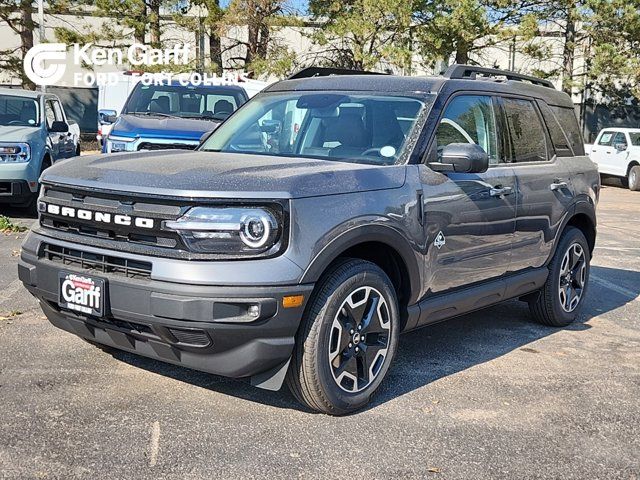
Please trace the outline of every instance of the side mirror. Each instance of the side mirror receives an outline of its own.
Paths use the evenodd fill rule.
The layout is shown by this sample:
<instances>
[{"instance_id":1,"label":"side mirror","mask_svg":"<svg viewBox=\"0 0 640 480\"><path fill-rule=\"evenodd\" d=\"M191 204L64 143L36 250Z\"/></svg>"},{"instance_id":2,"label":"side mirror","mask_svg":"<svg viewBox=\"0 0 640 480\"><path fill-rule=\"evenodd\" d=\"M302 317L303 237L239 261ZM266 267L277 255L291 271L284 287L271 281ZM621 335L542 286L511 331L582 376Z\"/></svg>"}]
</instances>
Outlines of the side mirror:
<instances>
[{"instance_id":1,"label":"side mirror","mask_svg":"<svg viewBox=\"0 0 640 480\"><path fill-rule=\"evenodd\" d=\"M116 122L117 116L117 112L114 110L106 109L102 109L98 111L98 123L101 125L110 125Z\"/></svg>"},{"instance_id":2,"label":"side mirror","mask_svg":"<svg viewBox=\"0 0 640 480\"><path fill-rule=\"evenodd\" d=\"M627 150L627 144L625 143L616 143L614 146L615 149L619 152L621 152Z\"/></svg>"},{"instance_id":3,"label":"side mirror","mask_svg":"<svg viewBox=\"0 0 640 480\"><path fill-rule=\"evenodd\" d=\"M49 127L49 132L56 133L65 133L69 131L69 126L66 122L62 121L53 121L50 128Z\"/></svg>"},{"instance_id":4,"label":"side mirror","mask_svg":"<svg viewBox=\"0 0 640 480\"><path fill-rule=\"evenodd\" d=\"M199 140L199 145L202 145L209 137L213 132L214 131L209 131L202 134Z\"/></svg>"},{"instance_id":5,"label":"side mirror","mask_svg":"<svg viewBox=\"0 0 640 480\"><path fill-rule=\"evenodd\" d=\"M464 173L481 173L486 172L489 166L489 158L486 152L477 144L461 143L454 143L444 146L441 155L441 162L431 163L429 165L434 171Z\"/></svg>"}]
</instances>

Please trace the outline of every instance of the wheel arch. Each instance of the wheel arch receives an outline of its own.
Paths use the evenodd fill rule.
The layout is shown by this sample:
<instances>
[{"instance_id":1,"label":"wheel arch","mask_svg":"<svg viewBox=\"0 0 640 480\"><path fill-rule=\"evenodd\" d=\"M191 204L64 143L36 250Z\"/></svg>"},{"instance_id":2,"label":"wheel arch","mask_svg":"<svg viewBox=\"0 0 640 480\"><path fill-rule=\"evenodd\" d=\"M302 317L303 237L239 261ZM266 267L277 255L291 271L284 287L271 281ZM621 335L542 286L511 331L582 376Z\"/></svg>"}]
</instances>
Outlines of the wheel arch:
<instances>
[{"instance_id":1,"label":"wheel arch","mask_svg":"<svg viewBox=\"0 0 640 480\"><path fill-rule=\"evenodd\" d=\"M581 200L576 203L572 212L567 218L556 241L556 246L562 234L569 226L577 228L581 230L587 240L589 247L590 253L592 256L595 246L597 229L596 228L597 223L596 220L595 207L590 200Z\"/></svg>"},{"instance_id":2,"label":"wheel arch","mask_svg":"<svg viewBox=\"0 0 640 480\"><path fill-rule=\"evenodd\" d=\"M396 230L390 227L379 225L372 225L354 228L340 235L328 244L318 253L304 273L300 283L309 283L318 281L324 273L337 261L343 258L356 258L372 262L379 266L390 278L396 290L400 304L404 306L410 305L416 302L420 283L420 271L416 255L408 240Z\"/></svg>"}]
</instances>

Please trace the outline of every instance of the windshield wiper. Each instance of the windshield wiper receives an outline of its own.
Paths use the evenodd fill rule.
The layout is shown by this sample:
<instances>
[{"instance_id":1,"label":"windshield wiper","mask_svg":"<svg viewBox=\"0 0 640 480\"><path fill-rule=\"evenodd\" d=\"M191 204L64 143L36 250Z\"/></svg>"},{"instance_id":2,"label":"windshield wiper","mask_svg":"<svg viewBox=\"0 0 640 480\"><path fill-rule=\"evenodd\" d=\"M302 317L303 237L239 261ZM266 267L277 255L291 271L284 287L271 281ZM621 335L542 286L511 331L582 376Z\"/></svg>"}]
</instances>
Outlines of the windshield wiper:
<instances>
[{"instance_id":1,"label":"windshield wiper","mask_svg":"<svg viewBox=\"0 0 640 480\"><path fill-rule=\"evenodd\" d=\"M152 112L148 111L142 112L134 111L136 112L126 112L126 114L139 115L152 116L156 116L172 118L181 118L177 116L160 112Z\"/></svg>"},{"instance_id":2,"label":"windshield wiper","mask_svg":"<svg viewBox=\"0 0 640 480\"><path fill-rule=\"evenodd\" d=\"M230 114L219 115L214 114L212 115L182 115L181 118L197 119L219 121L225 120L229 115Z\"/></svg>"}]
</instances>

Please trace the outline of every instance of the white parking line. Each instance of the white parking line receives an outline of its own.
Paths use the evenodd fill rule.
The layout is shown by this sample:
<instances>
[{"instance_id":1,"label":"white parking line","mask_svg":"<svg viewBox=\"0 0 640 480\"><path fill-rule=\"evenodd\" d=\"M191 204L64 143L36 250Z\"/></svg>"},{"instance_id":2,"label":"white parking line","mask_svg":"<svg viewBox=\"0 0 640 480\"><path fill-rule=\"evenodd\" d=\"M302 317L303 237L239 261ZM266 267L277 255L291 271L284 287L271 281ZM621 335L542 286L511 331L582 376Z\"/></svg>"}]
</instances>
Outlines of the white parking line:
<instances>
[{"instance_id":1,"label":"white parking line","mask_svg":"<svg viewBox=\"0 0 640 480\"><path fill-rule=\"evenodd\" d=\"M633 302L636 301L640 301L640 298L637 294L630 290L615 284L607 280L601 278L595 275L590 275L590 279L604 287L614 291L624 296L628 297L629 301Z\"/></svg>"},{"instance_id":2,"label":"white parking line","mask_svg":"<svg viewBox=\"0 0 640 480\"><path fill-rule=\"evenodd\" d=\"M150 456L149 465L153 467L157 462L158 453L159 449L160 429L159 421L155 421L152 425L151 433L150 446Z\"/></svg>"}]
</instances>

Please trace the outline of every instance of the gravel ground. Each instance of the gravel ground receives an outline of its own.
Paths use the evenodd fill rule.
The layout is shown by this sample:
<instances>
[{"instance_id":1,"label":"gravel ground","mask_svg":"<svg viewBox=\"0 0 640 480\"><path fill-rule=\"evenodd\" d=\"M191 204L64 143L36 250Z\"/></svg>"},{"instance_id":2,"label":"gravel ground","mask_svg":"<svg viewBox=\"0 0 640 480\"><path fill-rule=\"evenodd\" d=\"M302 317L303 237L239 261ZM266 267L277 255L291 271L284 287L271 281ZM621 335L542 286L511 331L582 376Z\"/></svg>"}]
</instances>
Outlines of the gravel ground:
<instances>
[{"instance_id":1,"label":"gravel ground","mask_svg":"<svg viewBox=\"0 0 640 480\"><path fill-rule=\"evenodd\" d=\"M603 191L599 212L599 238L593 261L591 290L581 319L569 328L555 330L532 323L525 304L511 302L401 336L399 356L370 409L347 417L335 418L302 410L286 389L273 393L255 389L245 384L122 353L106 353L50 325L16 278L16 261L23 234L0 236L0 478L208 479L213 478L431 478L454 479L485 478L639 478L640 471L640 194L608 185ZM3 212L27 226L34 220L19 217L19 212Z\"/></svg>"}]
</instances>

